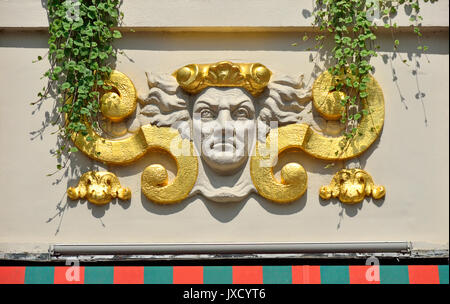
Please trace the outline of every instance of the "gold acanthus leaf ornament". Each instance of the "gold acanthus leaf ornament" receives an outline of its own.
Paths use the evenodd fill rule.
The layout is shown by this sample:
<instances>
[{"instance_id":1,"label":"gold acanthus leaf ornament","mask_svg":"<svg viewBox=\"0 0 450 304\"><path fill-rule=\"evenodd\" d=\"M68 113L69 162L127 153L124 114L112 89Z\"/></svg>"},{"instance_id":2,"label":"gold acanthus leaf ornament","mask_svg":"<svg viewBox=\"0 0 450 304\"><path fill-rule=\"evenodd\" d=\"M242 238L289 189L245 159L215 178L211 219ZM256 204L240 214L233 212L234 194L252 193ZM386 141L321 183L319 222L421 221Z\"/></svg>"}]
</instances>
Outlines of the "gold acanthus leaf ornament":
<instances>
[{"instance_id":1,"label":"gold acanthus leaf ornament","mask_svg":"<svg viewBox=\"0 0 450 304\"><path fill-rule=\"evenodd\" d=\"M207 87L242 87L255 97L259 95L265 88L268 84L272 74L268 68L259 63L235 63L225 61L212 64L189 64L177 70L173 74L180 86L187 92L195 95Z\"/></svg>"},{"instance_id":2,"label":"gold acanthus leaf ornament","mask_svg":"<svg viewBox=\"0 0 450 304\"><path fill-rule=\"evenodd\" d=\"M67 191L68 197L73 200L82 199L86 198L90 202L97 205L102 205L107 204L113 200L111 199L118 198L124 200L129 200L131 197L131 189L122 187L117 176L110 172L89 171L83 174L80 179L77 187L69 187Z\"/></svg>"},{"instance_id":3,"label":"gold acanthus leaf ornament","mask_svg":"<svg viewBox=\"0 0 450 304\"><path fill-rule=\"evenodd\" d=\"M342 169L335 174L329 186L321 186L319 194L321 198L327 200L331 198L338 198L342 203L351 204L361 203L366 196L371 196L375 199L379 199L385 196L386 191L384 186L375 185L370 174L363 170L359 169Z\"/></svg>"}]
</instances>

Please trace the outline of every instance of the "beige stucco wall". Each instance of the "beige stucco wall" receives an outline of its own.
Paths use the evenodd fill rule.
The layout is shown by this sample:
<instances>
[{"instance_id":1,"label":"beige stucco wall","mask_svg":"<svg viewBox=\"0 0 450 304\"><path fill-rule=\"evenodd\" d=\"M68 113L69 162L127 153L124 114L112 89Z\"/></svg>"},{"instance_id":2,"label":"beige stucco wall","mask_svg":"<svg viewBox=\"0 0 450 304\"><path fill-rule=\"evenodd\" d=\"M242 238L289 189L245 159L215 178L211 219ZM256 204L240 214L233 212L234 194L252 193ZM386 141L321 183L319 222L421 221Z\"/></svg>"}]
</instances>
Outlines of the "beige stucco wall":
<instances>
[{"instance_id":1,"label":"beige stucco wall","mask_svg":"<svg viewBox=\"0 0 450 304\"><path fill-rule=\"evenodd\" d=\"M373 177L375 182L387 188L386 200L378 202L367 200L355 206L345 206L335 202L320 202L318 194L319 186L328 184L333 174L344 165L338 162L334 167L324 168L329 162L316 160L299 153L298 160L308 172L308 191L300 200L285 206L274 204L254 195L240 203L216 203L197 197L172 206L159 206L148 201L140 192L140 173L152 160L151 154L130 167L99 166L80 153L68 170L48 178L46 174L54 171L56 160L48 153L56 145L55 128L42 126L53 106L53 100L46 101L39 110L29 105L46 83L41 77L49 65L46 60L32 64L35 58L46 53L47 34L43 31L33 31L33 27L45 26L42 22L32 23L26 31L17 31L17 25L0 24L0 72L0 225L0 252L46 252L50 244L63 243L262 242L413 241L417 248L448 248L449 206L448 200L449 164L449 84L448 15L442 15L442 4L448 8L448 1L440 1L439 7L423 16L439 28L425 28L423 42L430 47L426 55L417 55L417 38L410 32L399 32L400 50L392 60L392 38L388 32L380 32L381 56L373 60L377 71L373 74L382 87L386 105L386 117L383 131L379 139L360 159L363 166ZM239 34L226 27L233 24L219 24L222 28L205 32L161 31L150 20L148 24L139 23L143 32L126 32L116 46L126 53L119 56L116 68L129 76L138 89L146 87L144 71L171 72L186 64L225 60L262 63L274 71L295 76L304 73L306 81L315 79L311 74L317 68L311 60L316 54L305 50L312 42L301 42L303 33L281 28L275 22L266 24L272 29L253 32L239 24ZM80 173L96 167L116 172L122 184L132 188L133 197L130 203L113 203L103 208L85 202L75 203L66 198L65 189L76 184ZM11 19L5 8L11 9L13 1L0 1L0 20ZM203 20L205 24L178 24L179 19L174 19L177 26L214 26L197 11L194 20ZM298 19L302 20L302 1L284 1L295 7ZM45 11L40 7L38 13L29 13L38 20ZM272 15L259 12L263 20L272 20ZM127 3L130 14L136 14L136 8ZM317 58L315 62L323 69L323 60ZM159 18L170 25L170 17ZM251 28L262 25L248 21ZM202 1L191 1L199 8ZM443 19L435 18L434 12ZM393 81L394 69L397 80Z\"/></svg>"},{"instance_id":2,"label":"beige stucco wall","mask_svg":"<svg viewBox=\"0 0 450 304\"><path fill-rule=\"evenodd\" d=\"M159 29L194 28L203 31L209 28L250 27L256 30L265 30L273 28L280 28L287 30L302 27L310 27L313 20L311 16L314 1L306 0L248 0L244 1L238 0L173 0L169 1L147 0L129 0L122 3L121 10L125 12L122 26L151 30ZM0 10L3 14L0 20L0 27L17 29L18 28L36 28L48 26L46 11L42 8L46 6L46 0L0 0ZM430 27L441 27L449 25L448 18L448 0L440 0L434 4L421 2L421 14L432 18L425 18L422 22L423 26ZM401 9L394 20L400 27L408 27L410 9ZM378 24L382 21L378 20Z\"/></svg>"}]
</instances>

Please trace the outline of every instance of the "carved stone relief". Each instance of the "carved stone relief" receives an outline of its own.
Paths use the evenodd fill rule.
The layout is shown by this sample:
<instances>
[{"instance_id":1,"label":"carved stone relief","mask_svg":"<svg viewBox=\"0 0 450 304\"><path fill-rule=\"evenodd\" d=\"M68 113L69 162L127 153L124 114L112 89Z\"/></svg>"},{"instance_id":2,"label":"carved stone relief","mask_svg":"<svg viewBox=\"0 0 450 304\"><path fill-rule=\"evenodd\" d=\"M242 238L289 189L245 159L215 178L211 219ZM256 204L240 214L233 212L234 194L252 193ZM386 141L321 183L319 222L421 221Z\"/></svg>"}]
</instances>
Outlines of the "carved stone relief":
<instances>
[{"instance_id":1,"label":"carved stone relief","mask_svg":"<svg viewBox=\"0 0 450 304\"><path fill-rule=\"evenodd\" d=\"M381 89L373 77L369 84L369 96L362 106L370 113L361 119L360 126L363 135L347 141L342 133L345 127L339 121L342 108L339 102L344 92L328 92L333 78L326 72L322 73L312 87L304 87L302 75L297 79L287 76L274 74L262 64L221 62L213 64L190 64L170 74L147 73L148 87L147 93L138 97L132 82L122 73L114 71L107 83L115 89L104 94L101 100L102 123L99 130L90 129L89 134L95 141L88 142L83 136L73 137L75 145L84 153L95 160L109 164L127 165L148 153L164 151L172 156L177 166L177 175L170 181L166 170L162 165L149 165L141 175L141 189L148 199L156 203L169 204L178 202L190 196L200 194L211 200L221 202L240 201L254 191L275 203L288 203L300 198L307 189L307 173L300 163L288 163L281 169L281 181L274 177L273 168L277 161L279 154L286 150L299 149L316 158L331 160L346 160L360 155L373 143L380 133L384 122L384 101Z\"/></svg>"}]
</instances>

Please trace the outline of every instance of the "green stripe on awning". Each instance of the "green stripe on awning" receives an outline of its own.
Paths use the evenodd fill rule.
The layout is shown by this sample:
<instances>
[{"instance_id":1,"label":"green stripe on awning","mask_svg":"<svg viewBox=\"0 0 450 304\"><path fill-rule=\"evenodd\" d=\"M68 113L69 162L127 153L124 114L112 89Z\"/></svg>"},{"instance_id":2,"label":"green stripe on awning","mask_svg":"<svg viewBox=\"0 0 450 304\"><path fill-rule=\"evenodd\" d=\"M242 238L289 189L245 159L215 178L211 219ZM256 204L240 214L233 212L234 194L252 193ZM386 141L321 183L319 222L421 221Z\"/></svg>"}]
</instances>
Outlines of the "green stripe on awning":
<instances>
[{"instance_id":1,"label":"green stripe on awning","mask_svg":"<svg viewBox=\"0 0 450 304\"><path fill-rule=\"evenodd\" d=\"M266 284L292 284L292 266L263 266L263 283Z\"/></svg>"},{"instance_id":2,"label":"green stripe on awning","mask_svg":"<svg viewBox=\"0 0 450 304\"><path fill-rule=\"evenodd\" d=\"M144 284L172 284L173 282L173 267L171 266L146 266L148 267L144 267Z\"/></svg>"},{"instance_id":3,"label":"green stripe on awning","mask_svg":"<svg viewBox=\"0 0 450 304\"><path fill-rule=\"evenodd\" d=\"M389 265L385 266L380 266L380 284L409 284L409 278L408 265Z\"/></svg>"},{"instance_id":4,"label":"green stripe on awning","mask_svg":"<svg viewBox=\"0 0 450 304\"><path fill-rule=\"evenodd\" d=\"M88 266L90 267L85 267L85 278L84 283L87 284L113 284L114 282L114 267L112 266Z\"/></svg>"},{"instance_id":5,"label":"green stripe on awning","mask_svg":"<svg viewBox=\"0 0 450 304\"><path fill-rule=\"evenodd\" d=\"M438 266L439 272L439 276L440 284L449 284L449 265L440 265Z\"/></svg>"},{"instance_id":6,"label":"green stripe on awning","mask_svg":"<svg viewBox=\"0 0 450 304\"><path fill-rule=\"evenodd\" d=\"M320 266L321 284L348 284L350 283L349 272L349 266Z\"/></svg>"},{"instance_id":7,"label":"green stripe on awning","mask_svg":"<svg viewBox=\"0 0 450 304\"><path fill-rule=\"evenodd\" d=\"M25 274L25 284L53 284L54 282L54 267L52 266L35 266L31 267L26 267Z\"/></svg>"},{"instance_id":8,"label":"green stripe on awning","mask_svg":"<svg viewBox=\"0 0 450 304\"><path fill-rule=\"evenodd\" d=\"M206 266L204 267L203 268L203 276L204 284L232 284L233 282L232 266Z\"/></svg>"}]
</instances>

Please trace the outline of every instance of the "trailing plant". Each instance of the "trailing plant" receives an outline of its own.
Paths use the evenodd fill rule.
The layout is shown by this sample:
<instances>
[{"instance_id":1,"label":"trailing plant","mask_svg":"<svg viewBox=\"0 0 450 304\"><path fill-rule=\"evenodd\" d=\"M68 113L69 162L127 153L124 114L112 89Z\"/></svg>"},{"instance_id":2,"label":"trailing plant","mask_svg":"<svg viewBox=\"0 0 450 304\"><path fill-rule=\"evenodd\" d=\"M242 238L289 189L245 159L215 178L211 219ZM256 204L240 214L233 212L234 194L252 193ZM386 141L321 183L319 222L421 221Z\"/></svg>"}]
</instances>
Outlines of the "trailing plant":
<instances>
[{"instance_id":1,"label":"trailing plant","mask_svg":"<svg viewBox=\"0 0 450 304\"><path fill-rule=\"evenodd\" d=\"M105 85L104 80L111 73L112 58L117 57L112 44L115 39L121 38L121 33L113 28L117 26L123 15L119 12L120 0L48 0L49 31L50 37L48 41L49 47L48 55L50 64L49 70L43 75L48 78L48 86L38 93L39 100L31 104L38 104L45 100L53 90L56 94L57 118L51 124L59 125L58 134L60 143L56 150L55 154L58 158L57 169L65 167L72 153L76 152L77 148L70 143L70 138L74 135L86 136L86 140L92 141L87 131L88 124L96 128L98 127L97 119L100 106L100 90L112 90L109 86ZM40 55L37 60L43 60Z\"/></svg>"},{"instance_id":2,"label":"trailing plant","mask_svg":"<svg viewBox=\"0 0 450 304\"><path fill-rule=\"evenodd\" d=\"M341 91L346 92L346 97L340 101L344 108L341 119L346 125L345 137L350 139L359 134L358 123L363 115L368 115L367 111L362 108L361 104L368 96L367 86L370 73L375 69L370 62L372 58L377 56L379 46L375 44L377 37L374 32L377 28L373 20L377 17L385 21L384 28L397 28L397 24L392 24L391 20L401 6L407 6L411 9L410 20L413 24L413 30L417 35L419 44L418 50L424 52L429 48L421 43L420 22L424 19L420 14L420 7L419 0L382 1L374 0L315 0L314 25L318 26L320 31L315 38L316 42L315 49L323 49L325 37L332 34L333 44L331 55L333 64L328 70L334 77L334 84L329 91ZM394 38L394 51L399 47L399 40ZM424 2L435 2L438 0L424 0ZM305 35L303 40L310 38ZM374 16L378 12L380 16Z\"/></svg>"}]
</instances>

